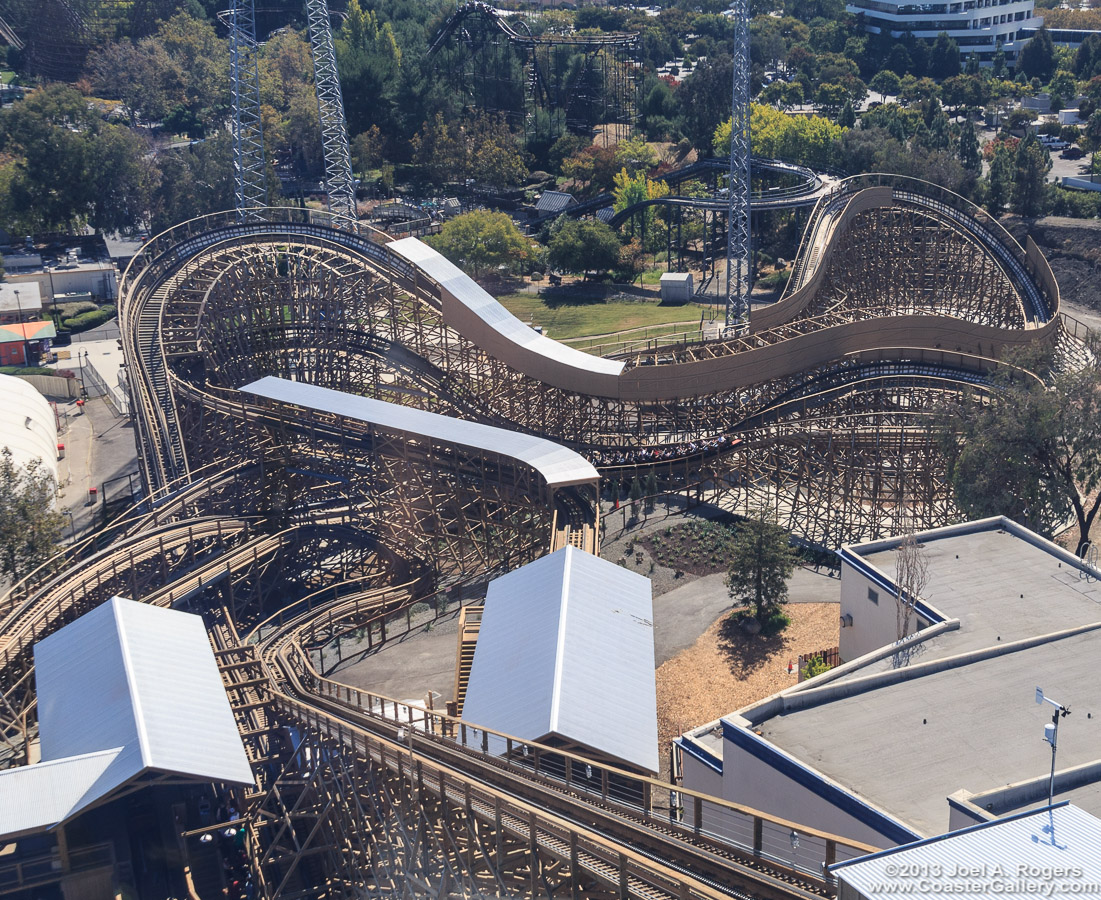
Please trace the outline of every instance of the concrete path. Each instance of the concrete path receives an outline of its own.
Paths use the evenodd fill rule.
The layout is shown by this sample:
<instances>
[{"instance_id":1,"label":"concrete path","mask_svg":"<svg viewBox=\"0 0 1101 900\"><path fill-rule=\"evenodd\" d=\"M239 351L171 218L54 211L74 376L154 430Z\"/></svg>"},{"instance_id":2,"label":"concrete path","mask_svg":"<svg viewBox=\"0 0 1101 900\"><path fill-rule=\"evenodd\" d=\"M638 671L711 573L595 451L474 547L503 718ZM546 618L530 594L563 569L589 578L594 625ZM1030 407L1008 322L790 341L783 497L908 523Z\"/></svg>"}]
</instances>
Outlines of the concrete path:
<instances>
[{"instance_id":1,"label":"concrete path","mask_svg":"<svg viewBox=\"0 0 1101 900\"><path fill-rule=\"evenodd\" d=\"M63 532L63 540L70 541L102 526L102 506L105 487L110 501L129 493L131 482L137 491L141 490L133 428L129 420L116 414L103 398L89 398L81 411L74 400L57 401L58 416L62 427L59 442L65 444L65 458L59 462L60 507L68 519ZM90 502L89 488L96 489L95 502Z\"/></svg>"}]
</instances>

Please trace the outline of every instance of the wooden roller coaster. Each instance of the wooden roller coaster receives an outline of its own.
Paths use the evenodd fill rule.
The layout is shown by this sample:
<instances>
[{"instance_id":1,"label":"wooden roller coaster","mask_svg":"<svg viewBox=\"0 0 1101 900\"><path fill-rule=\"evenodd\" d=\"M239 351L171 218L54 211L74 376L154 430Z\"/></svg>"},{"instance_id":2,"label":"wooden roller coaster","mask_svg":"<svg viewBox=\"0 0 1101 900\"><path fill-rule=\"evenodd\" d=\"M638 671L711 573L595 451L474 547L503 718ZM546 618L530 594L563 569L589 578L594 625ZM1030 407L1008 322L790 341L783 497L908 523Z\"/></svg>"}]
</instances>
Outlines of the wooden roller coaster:
<instances>
[{"instance_id":1,"label":"wooden roller coaster","mask_svg":"<svg viewBox=\"0 0 1101 900\"><path fill-rule=\"evenodd\" d=\"M823 546L948 522L955 514L926 421L945 396L982 397L1004 348L1041 341L1073 361L1081 346L1059 309L1058 287L1036 247L1021 248L994 222L959 198L908 180L877 177L845 181L817 203L785 298L756 317L751 333L727 340L667 345L600 361L531 335L429 251L330 215L291 209L267 210L245 225L229 214L189 222L151 240L124 275L120 317L147 500L101 535L70 549L0 598L0 760L22 764L35 733L32 643L115 594L203 613L257 779L239 796L254 882L263 898L510 894L632 898L817 897L835 892L827 865L874 849L573 753L496 732L444 712L340 684L330 678L331 660L353 646L375 650L479 602L487 580L563 545L598 552L600 499L643 476L663 492L736 510L764 503L803 539ZM242 389L268 375L555 441L596 466L601 478L562 485L502 444L492 448L248 393ZM793 830L803 843L797 864L783 851Z\"/></svg>"}]
</instances>

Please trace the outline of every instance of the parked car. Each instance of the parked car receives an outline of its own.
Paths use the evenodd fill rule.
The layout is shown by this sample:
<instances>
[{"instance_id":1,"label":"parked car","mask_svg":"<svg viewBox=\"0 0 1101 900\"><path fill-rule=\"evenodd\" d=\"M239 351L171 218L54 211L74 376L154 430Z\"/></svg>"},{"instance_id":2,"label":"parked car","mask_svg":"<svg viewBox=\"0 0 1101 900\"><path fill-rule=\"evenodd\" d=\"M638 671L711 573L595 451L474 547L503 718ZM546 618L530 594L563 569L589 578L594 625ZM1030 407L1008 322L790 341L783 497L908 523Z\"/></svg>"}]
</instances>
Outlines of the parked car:
<instances>
[{"instance_id":1,"label":"parked car","mask_svg":"<svg viewBox=\"0 0 1101 900\"><path fill-rule=\"evenodd\" d=\"M1083 158L1084 152L1079 146L1068 146L1061 154L1062 159L1075 160Z\"/></svg>"}]
</instances>

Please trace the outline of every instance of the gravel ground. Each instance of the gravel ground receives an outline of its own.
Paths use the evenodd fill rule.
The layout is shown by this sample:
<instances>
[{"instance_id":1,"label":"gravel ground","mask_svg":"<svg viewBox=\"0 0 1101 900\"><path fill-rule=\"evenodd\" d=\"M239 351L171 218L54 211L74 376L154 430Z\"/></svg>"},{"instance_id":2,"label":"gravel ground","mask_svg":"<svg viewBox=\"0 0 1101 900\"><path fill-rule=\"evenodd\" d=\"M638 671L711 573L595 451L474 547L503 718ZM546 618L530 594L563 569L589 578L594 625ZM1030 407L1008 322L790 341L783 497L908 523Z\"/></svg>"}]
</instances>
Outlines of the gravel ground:
<instances>
[{"instance_id":1,"label":"gravel ground","mask_svg":"<svg viewBox=\"0 0 1101 900\"><path fill-rule=\"evenodd\" d=\"M836 646L839 638L839 603L806 603L788 605L787 612L793 621L783 633L772 638L740 636L728 641L720 632L725 615L713 623L691 647L659 667L656 674L659 741L664 776L668 777L668 746L672 739L687 730L709 722L796 683L797 672L788 673L788 663L797 664L798 654Z\"/></svg>"}]
</instances>

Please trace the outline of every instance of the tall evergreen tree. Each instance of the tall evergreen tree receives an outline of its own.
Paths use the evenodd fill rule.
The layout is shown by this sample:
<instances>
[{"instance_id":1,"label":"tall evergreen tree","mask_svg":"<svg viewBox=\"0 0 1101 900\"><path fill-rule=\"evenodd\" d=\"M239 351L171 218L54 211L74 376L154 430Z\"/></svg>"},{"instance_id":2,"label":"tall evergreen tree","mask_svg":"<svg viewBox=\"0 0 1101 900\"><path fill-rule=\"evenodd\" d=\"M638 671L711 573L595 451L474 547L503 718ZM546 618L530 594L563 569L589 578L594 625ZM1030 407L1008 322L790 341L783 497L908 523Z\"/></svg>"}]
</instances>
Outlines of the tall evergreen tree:
<instances>
[{"instance_id":1,"label":"tall evergreen tree","mask_svg":"<svg viewBox=\"0 0 1101 900\"><path fill-rule=\"evenodd\" d=\"M1041 26L1018 54L1017 69L1019 73L1023 73L1028 79L1037 78L1046 83L1051 77L1054 71L1056 60L1055 47L1050 34L1045 26Z\"/></svg>"},{"instance_id":2,"label":"tall evergreen tree","mask_svg":"<svg viewBox=\"0 0 1101 900\"><path fill-rule=\"evenodd\" d=\"M1013 210L1025 217L1031 218L1042 214L1045 210L1048 191L1046 177L1053 165L1048 151L1040 144L1035 132L1029 132L1018 146L1015 161L1015 172L1013 194Z\"/></svg>"},{"instance_id":3,"label":"tall evergreen tree","mask_svg":"<svg viewBox=\"0 0 1101 900\"><path fill-rule=\"evenodd\" d=\"M976 173L981 172L982 162L978 139L972 122L968 120L962 124L960 131L958 154L962 165L969 171Z\"/></svg>"}]
</instances>

